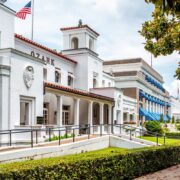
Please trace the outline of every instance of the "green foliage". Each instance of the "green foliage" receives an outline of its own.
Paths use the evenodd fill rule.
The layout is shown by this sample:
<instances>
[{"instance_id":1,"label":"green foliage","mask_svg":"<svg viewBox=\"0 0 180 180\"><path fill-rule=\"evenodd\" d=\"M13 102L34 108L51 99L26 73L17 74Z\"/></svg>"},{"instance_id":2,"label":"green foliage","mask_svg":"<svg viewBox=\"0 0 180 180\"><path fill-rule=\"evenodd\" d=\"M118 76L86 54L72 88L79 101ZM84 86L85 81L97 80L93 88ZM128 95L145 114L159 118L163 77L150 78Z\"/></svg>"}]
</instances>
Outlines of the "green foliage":
<instances>
[{"instance_id":1,"label":"green foliage","mask_svg":"<svg viewBox=\"0 0 180 180\"><path fill-rule=\"evenodd\" d=\"M160 116L160 122L163 123L164 123L164 118L162 113Z\"/></svg>"},{"instance_id":2,"label":"green foliage","mask_svg":"<svg viewBox=\"0 0 180 180\"><path fill-rule=\"evenodd\" d=\"M175 138L180 139L180 132L173 132L171 133L166 133L166 137L171 138Z\"/></svg>"},{"instance_id":3,"label":"green foliage","mask_svg":"<svg viewBox=\"0 0 180 180\"><path fill-rule=\"evenodd\" d=\"M176 123L175 122L175 119L173 115L172 120L172 124Z\"/></svg>"},{"instance_id":4,"label":"green foliage","mask_svg":"<svg viewBox=\"0 0 180 180\"><path fill-rule=\"evenodd\" d=\"M170 131L167 127L163 127L163 132L164 134L170 132Z\"/></svg>"},{"instance_id":5,"label":"green foliage","mask_svg":"<svg viewBox=\"0 0 180 180\"><path fill-rule=\"evenodd\" d=\"M155 133L162 134L163 132L163 130L160 123L157 121L147 121L145 124L145 129L146 127L147 131L149 131L153 133Z\"/></svg>"},{"instance_id":6,"label":"green foliage","mask_svg":"<svg viewBox=\"0 0 180 180\"><path fill-rule=\"evenodd\" d=\"M172 52L176 52L180 53L180 22L179 24L180 18L180 0L144 0L148 3L153 3L155 6L154 10L152 14L152 20L146 22L142 24L142 30L141 28L140 33L145 39L145 49L150 52L156 57L162 55L168 55L174 53ZM180 63L179 66L177 70L176 71L175 78L176 76L179 80L180 78Z\"/></svg>"},{"instance_id":7,"label":"green foliage","mask_svg":"<svg viewBox=\"0 0 180 180\"><path fill-rule=\"evenodd\" d=\"M180 163L180 146L173 146L169 147L162 147L146 149L138 150L127 153L112 153L111 155L101 156L101 155L93 157L94 156L81 158L77 155L76 158L67 160L66 159L54 158L15 163L3 165L0 165L0 179L24 179L28 180L43 179L61 179L65 180L72 179L81 180L79 179L88 180L92 179L95 180L101 179L105 180L112 179L116 180L127 179L132 179L143 175L149 173L157 171Z\"/></svg>"},{"instance_id":8,"label":"green foliage","mask_svg":"<svg viewBox=\"0 0 180 180\"><path fill-rule=\"evenodd\" d=\"M180 124L176 124L176 128L179 132L180 130Z\"/></svg>"},{"instance_id":9,"label":"green foliage","mask_svg":"<svg viewBox=\"0 0 180 180\"><path fill-rule=\"evenodd\" d=\"M179 124L180 124L180 119L176 119L176 123Z\"/></svg>"},{"instance_id":10,"label":"green foliage","mask_svg":"<svg viewBox=\"0 0 180 180\"><path fill-rule=\"evenodd\" d=\"M74 137L73 136L73 134L69 135L70 134L65 134L62 136L55 136L55 135L49 139L49 138L45 141L49 141L50 140L51 141L55 141L61 139L65 139Z\"/></svg>"}]
</instances>

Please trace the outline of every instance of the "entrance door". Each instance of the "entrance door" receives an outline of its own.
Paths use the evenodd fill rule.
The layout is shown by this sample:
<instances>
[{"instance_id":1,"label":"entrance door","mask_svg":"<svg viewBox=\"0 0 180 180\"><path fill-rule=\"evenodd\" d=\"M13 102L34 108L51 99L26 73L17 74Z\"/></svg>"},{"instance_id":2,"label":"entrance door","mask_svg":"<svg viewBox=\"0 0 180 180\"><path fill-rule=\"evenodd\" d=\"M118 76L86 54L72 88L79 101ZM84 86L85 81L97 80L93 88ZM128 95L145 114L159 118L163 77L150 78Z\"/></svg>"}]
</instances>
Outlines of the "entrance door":
<instances>
[{"instance_id":1,"label":"entrance door","mask_svg":"<svg viewBox=\"0 0 180 180\"><path fill-rule=\"evenodd\" d=\"M63 106L63 110L62 121L63 125L69 125L70 113L70 106Z\"/></svg>"},{"instance_id":2,"label":"entrance door","mask_svg":"<svg viewBox=\"0 0 180 180\"><path fill-rule=\"evenodd\" d=\"M43 125L48 125L48 110L49 109L45 108L43 110Z\"/></svg>"}]
</instances>

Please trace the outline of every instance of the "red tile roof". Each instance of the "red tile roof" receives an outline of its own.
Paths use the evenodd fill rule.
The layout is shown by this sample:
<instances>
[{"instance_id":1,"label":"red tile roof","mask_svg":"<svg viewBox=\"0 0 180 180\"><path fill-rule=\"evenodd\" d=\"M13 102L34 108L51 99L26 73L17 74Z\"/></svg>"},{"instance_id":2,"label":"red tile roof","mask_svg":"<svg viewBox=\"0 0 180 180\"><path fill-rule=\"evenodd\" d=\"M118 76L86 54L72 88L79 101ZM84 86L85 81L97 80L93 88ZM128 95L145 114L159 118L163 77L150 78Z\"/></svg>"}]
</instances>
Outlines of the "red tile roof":
<instances>
[{"instance_id":1,"label":"red tile roof","mask_svg":"<svg viewBox=\"0 0 180 180\"><path fill-rule=\"evenodd\" d=\"M63 59L73 63L77 64L77 62L65 56L60 53L58 53L55 51L47 47L33 41L22 36L23 35L15 34L15 37L25 42L35 46L42 49L55 55L59 57L63 58Z\"/></svg>"},{"instance_id":2,"label":"red tile roof","mask_svg":"<svg viewBox=\"0 0 180 180\"><path fill-rule=\"evenodd\" d=\"M59 29L62 31L73 30L78 29L87 28L98 36L101 35L95 31L87 25L83 25L81 26L70 27L66 27Z\"/></svg>"},{"instance_id":3,"label":"red tile roof","mask_svg":"<svg viewBox=\"0 0 180 180\"><path fill-rule=\"evenodd\" d=\"M44 87L50 88L63 91L72 93L80 95L89 97L94 98L95 98L108 101L114 102L114 99L112 98L100 95L88 92L86 92L78 90L63 86L53 83L48 82L44 82Z\"/></svg>"}]
</instances>

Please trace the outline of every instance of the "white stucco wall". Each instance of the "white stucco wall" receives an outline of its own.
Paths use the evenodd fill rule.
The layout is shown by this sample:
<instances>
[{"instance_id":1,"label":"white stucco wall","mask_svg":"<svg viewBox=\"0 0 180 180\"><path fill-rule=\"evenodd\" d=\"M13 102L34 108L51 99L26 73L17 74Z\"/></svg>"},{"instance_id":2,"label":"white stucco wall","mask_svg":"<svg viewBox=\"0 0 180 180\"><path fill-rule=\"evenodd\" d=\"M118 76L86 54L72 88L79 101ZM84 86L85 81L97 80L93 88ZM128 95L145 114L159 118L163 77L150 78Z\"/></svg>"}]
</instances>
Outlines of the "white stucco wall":
<instances>
[{"instance_id":1,"label":"white stucco wall","mask_svg":"<svg viewBox=\"0 0 180 180\"><path fill-rule=\"evenodd\" d=\"M15 54L12 54L11 60L10 61L11 69L10 84L11 88L10 95L11 104L10 109L10 114L11 128L14 128L15 125L20 125L20 96L34 98L34 104L35 102L34 111L34 119L30 120L32 124L36 124L36 117L39 116L43 117L43 64L39 62L25 58ZM31 87L27 88L24 82L23 75L24 71L27 66L32 66L34 69L34 80Z\"/></svg>"},{"instance_id":2,"label":"white stucco wall","mask_svg":"<svg viewBox=\"0 0 180 180\"><path fill-rule=\"evenodd\" d=\"M14 31L15 33L14 28L15 28L14 23L14 19L15 17L14 12L13 12L6 7L1 4L0 5L0 49L3 48L13 48L14 46Z\"/></svg>"}]
</instances>

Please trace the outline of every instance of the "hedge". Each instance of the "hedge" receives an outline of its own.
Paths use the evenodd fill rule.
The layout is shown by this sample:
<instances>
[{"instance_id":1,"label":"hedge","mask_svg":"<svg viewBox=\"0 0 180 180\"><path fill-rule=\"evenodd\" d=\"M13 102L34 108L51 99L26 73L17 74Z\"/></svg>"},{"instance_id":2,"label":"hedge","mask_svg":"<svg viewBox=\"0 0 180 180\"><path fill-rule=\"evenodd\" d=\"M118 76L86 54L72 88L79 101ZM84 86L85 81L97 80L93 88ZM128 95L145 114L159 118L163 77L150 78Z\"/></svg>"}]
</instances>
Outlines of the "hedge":
<instances>
[{"instance_id":1,"label":"hedge","mask_svg":"<svg viewBox=\"0 0 180 180\"><path fill-rule=\"evenodd\" d=\"M173 132L171 133L166 133L166 137L169 138L173 138L180 139L180 132Z\"/></svg>"},{"instance_id":2,"label":"hedge","mask_svg":"<svg viewBox=\"0 0 180 180\"><path fill-rule=\"evenodd\" d=\"M0 165L0 179L4 179L33 180L44 180L49 179L53 180L58 179L69 180L73 179L74 180L92 180L90 179L97 180L101 179L106 180L114 179L112 180L128 179L132 179L143 175L148 173L157 171L180 163L180 146L170 146L172 147L164 146L166 147L153 148L141 150L136 150L131 152L119 154L116 153L108 156L102 155L91 157L85 156L82 158L76 158L68 159L52 158L37 160L28 161L10 164Z\"/></svg>"}]
</instances>

